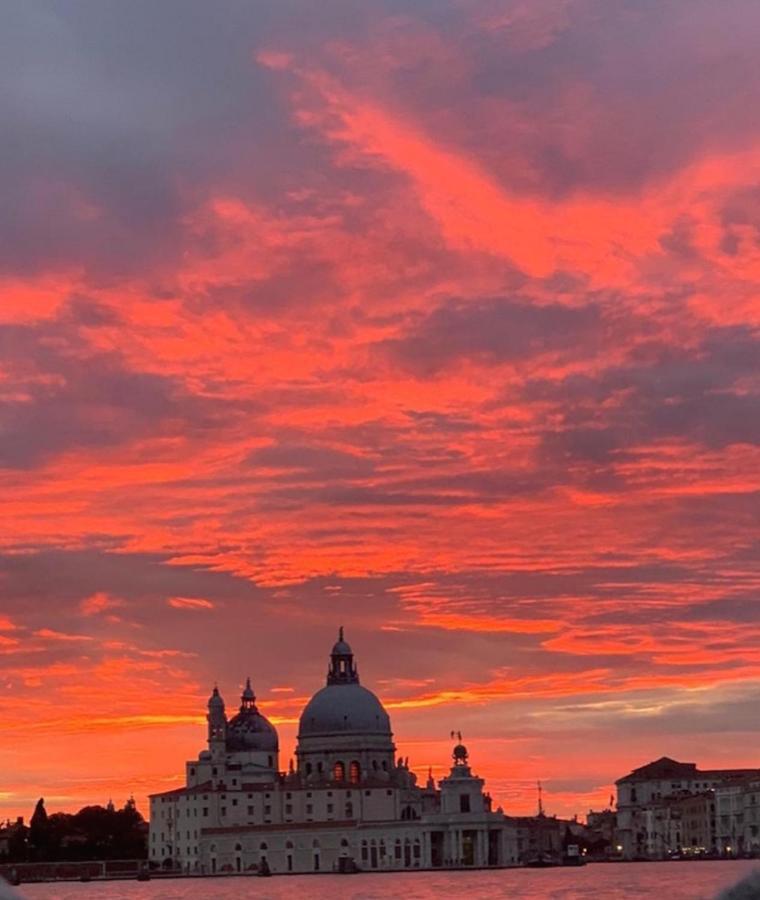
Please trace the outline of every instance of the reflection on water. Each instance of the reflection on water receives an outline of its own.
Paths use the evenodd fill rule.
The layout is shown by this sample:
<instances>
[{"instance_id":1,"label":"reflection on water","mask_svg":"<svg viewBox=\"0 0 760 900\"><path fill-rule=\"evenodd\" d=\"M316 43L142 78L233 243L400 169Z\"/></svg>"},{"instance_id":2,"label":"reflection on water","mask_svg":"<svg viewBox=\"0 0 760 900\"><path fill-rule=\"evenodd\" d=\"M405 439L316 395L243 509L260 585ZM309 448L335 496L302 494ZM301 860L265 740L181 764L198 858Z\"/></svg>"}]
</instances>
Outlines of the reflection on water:
<instances>
[{"instance_id":1,"label":"reflection on water","mask_svg":"<svg viewBox=\"0 0 760 900\"><path fill-rule=\"evenodd\" d=\"M686 862L590 865L580 869L516 870L374 874L347 876L324 875L306 876L282 876L265 879L250 877L239 878L154 880L146 883L122 882L57 885L29 885L22 888L22 895L29 900L236 900L249 897L258 900L286 900L339 897L348 900L388 900L402 897L406 900L437 900L441 898L507 898L521 900L619 900L623 898L661 898L665 900L713 900L719 892L758 868L758 863L747 861Z\"/></svg>"}]
</instances>

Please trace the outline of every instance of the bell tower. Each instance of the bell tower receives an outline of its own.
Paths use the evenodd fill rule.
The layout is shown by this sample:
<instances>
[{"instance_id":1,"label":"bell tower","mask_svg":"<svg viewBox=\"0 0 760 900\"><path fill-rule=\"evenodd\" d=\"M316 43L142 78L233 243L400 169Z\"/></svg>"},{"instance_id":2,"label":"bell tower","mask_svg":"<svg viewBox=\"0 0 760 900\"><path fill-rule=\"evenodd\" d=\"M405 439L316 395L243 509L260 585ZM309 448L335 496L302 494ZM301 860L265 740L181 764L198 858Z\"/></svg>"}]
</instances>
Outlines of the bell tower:
<instances>
[{"instance_id":1,"label":"bell tower","mask_svg":"<svg viewBox=\"0 0 760 900\"><path fill-rule=\"evenodd\" d=\"M224 701L219 692L218 687L215 686L209 699L207 719L208 725L208 745L213 759L223 758L226 750L226 743L227 721Z\"/></svg>"}]
</instances>

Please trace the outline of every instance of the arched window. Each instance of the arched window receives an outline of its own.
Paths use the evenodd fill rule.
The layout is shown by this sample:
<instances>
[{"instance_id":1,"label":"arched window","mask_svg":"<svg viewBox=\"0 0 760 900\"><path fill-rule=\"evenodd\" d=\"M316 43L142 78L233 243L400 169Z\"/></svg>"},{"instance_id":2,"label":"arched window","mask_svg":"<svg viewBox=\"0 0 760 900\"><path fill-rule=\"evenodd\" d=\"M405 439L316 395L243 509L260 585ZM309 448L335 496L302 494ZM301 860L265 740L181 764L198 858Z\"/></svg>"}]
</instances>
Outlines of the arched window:
<instances>
[{"instance_id":1,"label":"arched window","mask_svg":"<svg viewBox=\"0 0 760 900\"><path fill-rule=\"evenodd\" d=\"M314 849L319 849L320 847L320 843L318 839L314 839L312 843L313 850Z\"/></svg>"},{"instance_id":2,"label":"arched window","mask_svg":"<svg viewBox=\"0 0 760 900\"><path fill-rule=\"evenodd\" d=\"M361 768L360 764L357 760L353 760L350 764L349 769L349 781L353 784L357 784L360 782L361 774Z\"/></svg>"},{"instance_id":3,"label":"arched window","mask_svg":"<svg viewBox=\"0 0 760 900\"><path fill-rule=\"evenodd\" d=\"M307 776L312 774L312 764L310 763L306 763L305 769L306 773Z\"/></svg>"},{"instance_id":4,"label":"arched window","mask_svg":"<svg viewBox=\"0 0 760 900\"><path fill-rule=\"evenodd\" d=\"M323 774L324 768L323 764L320 760L317 765L317 771L319 774Z\"/></svg>"},{"instance_id":5,"label":"arched window","mask_svg":"<svg viewBox=\"0 0 760 900\"><path fill-rule=\"evenodd\" d=\"M268 846L266 842L262 842L260 845L260 850L262 851L266 851L268 848Z\"/></svg>"},{"instance_id":6,"label":"arched window","mask_svg":"<svg viewBox=\"0 0 760 900\"><path fill-rule=\"evenodd\" d=\"M290 840L289 839L286 843L286 849L291 850L294 848L294 843Z\"/></svg>"},{"instance_id":7,"label":"arched window","mask_svg":"<svg viewBox=\"0 0 760 900\"><path fill-rule=\"evenodd\" d=\"M237 843L235 846L235 851L238 852L242 851L242 847L241 844Z\"/></svg>"},{"instance_id":8,"label":"arched window","mask_svg":"<svg viewBox=\"0 0 760 900\"><path fill-rule=\"evenodd\" d=\"M349 842L346 838L342 838L341 841L341 847L347 847L349 846Z\"/></svg>"},{"instance_id":9,"label":"arched window","mask_svg":"<svg viewBox=\"0 0 760 900\"><path fill-rule=\"evenodd\" d=\"M383 771L387 771L387 762L388 761L384 760L382 762L382 767Z\"/></svg>"},{"instance_id":10,"label":"arched window","mask_svg":"<svg viewBox=\"0 0 760 900\"><path fill-rule=\"evenodd\" d=\"M345 766L342 761L338 761L334 763L333 772L333 780L341 782L345 780Z\"/></svg>"}]
</instances>

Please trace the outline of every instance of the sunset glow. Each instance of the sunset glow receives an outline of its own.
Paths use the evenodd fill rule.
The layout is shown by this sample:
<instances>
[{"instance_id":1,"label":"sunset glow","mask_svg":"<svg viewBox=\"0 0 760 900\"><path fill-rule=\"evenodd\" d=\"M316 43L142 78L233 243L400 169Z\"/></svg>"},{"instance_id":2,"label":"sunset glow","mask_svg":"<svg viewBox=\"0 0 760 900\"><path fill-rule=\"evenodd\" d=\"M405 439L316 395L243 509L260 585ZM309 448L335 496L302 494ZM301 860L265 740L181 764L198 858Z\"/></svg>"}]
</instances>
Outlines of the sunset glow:
<instances>
[{"instance_id":1,"label":"sunset glow","mask_svg":"<svg viewBox=\"0 0 760 900\"><path fill-rule=\"evenodd\" d=\"M615 778L662 754L711 766L755 766L760 685L760 100L759 6L751 0L553 0L375 0L362 4L258 4L84 0L76 4L15 4L0 35L4 120L16 137L3 149L0 263L0 817L29 815L41 795L50 811L145 796L180 784L183 763L204 747L205 700L215 682L232 708L249 674L264 713L278 726L283 767L291 754L300 709L322 682L337 626L345 625L365 684L378 693L391 715L397 747L420 775L448 769L451 729L462 730L478 773L507 813L533 812L540 778L548 811L565 815L607 805Z\"/></svg>"}]
</instances>

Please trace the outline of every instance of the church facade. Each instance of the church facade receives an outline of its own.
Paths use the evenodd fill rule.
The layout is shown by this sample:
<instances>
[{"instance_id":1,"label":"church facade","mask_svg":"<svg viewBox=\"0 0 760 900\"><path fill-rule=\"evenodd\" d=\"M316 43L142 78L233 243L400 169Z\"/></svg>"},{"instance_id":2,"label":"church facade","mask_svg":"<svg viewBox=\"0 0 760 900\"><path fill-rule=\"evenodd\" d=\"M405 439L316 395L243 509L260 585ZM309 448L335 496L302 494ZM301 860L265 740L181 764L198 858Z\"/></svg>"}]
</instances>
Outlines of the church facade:
<instances>
[{"instance_id":1,"label":"church facade","mask_svg":"<svg viewBox=\"0 0 760 900\"><path fill-rule=\"evenodd\" d=\"M149 855L154 863L201 874L258 872L289 873L517 865L517 829L501 810L493 811L483 780L472 773L466 748L460 742L453 748L451 772L436 784L431 775L422 787L404 759L397 758L389 716L377 696L361 684L351 648L344 639L342 629L332 650L326 684L311 699L300 716L296 755L287 772L280 772L278 735L274 727L257 709L255 696L248 679L237 714L228 719L224 702L216 687L208 702L208 748L187 764L185 787L151 796Z\"/></svg>"}]
</instances>

